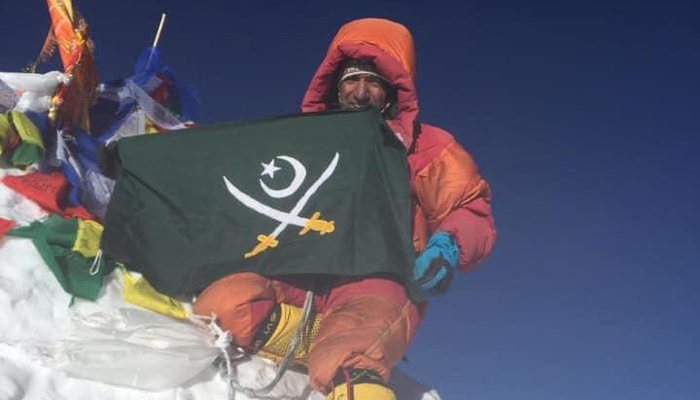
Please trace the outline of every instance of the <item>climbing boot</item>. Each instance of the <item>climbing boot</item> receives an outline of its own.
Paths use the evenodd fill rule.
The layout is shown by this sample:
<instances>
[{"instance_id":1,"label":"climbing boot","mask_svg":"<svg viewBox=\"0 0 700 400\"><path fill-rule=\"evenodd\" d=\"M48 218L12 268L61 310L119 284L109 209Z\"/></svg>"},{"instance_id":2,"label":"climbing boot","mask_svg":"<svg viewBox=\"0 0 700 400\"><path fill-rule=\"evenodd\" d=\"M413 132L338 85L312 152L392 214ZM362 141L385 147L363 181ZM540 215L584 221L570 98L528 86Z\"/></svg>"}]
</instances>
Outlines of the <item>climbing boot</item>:
<instances>
[{"instance_id":1,"label":"climbing boot","mask_svg":"<svg viewBox=\"0 0 700 400\"><path fill-rule=\"evenodd\" d=\"M260 327L252 343L254 349L259 356L270 359L278 363L286 356L290 350L293 339L296 334L297 328L302 321L303 309L283 303L277 303L273 309L267 319ZM307 366L307 355L312 342L319 330L321 319L321 314L311 314L307 326L302 330L292 364Z\"/></svg>"},{"instance_id":2,"label":"climbing boot","mask_svg":"<svg viewBox=\"0 0 700 400\"><path fill-rule=\"evenodd\" d=\"M327 394L326 400L397 400L393 390L387 387L383 380L376 372L366 369L351 369L349 370L341 370L336 376L333 382L335 386L331 392Z\"/></svg>"}]
</instances>

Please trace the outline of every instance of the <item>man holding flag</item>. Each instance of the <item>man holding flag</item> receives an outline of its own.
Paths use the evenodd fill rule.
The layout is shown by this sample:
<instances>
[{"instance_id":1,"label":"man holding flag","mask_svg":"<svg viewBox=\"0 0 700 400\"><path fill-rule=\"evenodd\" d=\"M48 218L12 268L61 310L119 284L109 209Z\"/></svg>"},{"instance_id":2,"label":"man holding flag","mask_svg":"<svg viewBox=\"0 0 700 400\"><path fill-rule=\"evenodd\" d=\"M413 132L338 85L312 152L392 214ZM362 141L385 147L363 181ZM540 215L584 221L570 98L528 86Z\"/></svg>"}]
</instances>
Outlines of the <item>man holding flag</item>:
<instances>
[{"instance_id":1,"label":"man holding flag","mask_svg":"<svg viewBox=\"0 0 700 400\"><path fill-rule=\"evenodd\" d=\"M479 175L474 161L448 132L418 121L418 103L414 83L415 71L413 42L409 31L398 23L380 19L360 19L344 25L335 36L323 61L313 77L302 103L302 112L312 112L369 107L377 109L407 158L410 193L411 233L415 260L404 261L401 251L396 251L396 262L410 264L407 268L410 282L403 282L380 265L357 265L365 274L308 273L291 275L250 272L236 272L216 280L199 295L194 306L194 313L208 315L215 312L223 329L230 331L235 344L261 354L280 359L300 324L305 292L312 290L315 315L295 356L308 366L312 387L328 395L329 400L342 398L391 400L396 397L386 385L392 368L401 360L423 316L425 297L448 290L454 269L469 270L479 265L492 249L496 235L491 211L489 185ZM311 215L298 212L305 206L295 207L290 212L266 205L246 194L233 179L225 176L224 183L237 204L278 221L277 230L258 236L258 244L244 255L254 259L269 252L283 240L277 238L287 226L294 225L303 232L311 230L316 235L332 235L336 225L318 212ZM299 188L306 172L296 158L282 155L263 164L263 176L273 177L283 163L294 168L294 178L288 188L274 190L259 180L268 196L282 198ZM320 169L324 171L306 191L323 190L324 177L337 172L338 153ZM419 288L423 295L411 295L410 286Z\"/></svg>"}]
</instances>

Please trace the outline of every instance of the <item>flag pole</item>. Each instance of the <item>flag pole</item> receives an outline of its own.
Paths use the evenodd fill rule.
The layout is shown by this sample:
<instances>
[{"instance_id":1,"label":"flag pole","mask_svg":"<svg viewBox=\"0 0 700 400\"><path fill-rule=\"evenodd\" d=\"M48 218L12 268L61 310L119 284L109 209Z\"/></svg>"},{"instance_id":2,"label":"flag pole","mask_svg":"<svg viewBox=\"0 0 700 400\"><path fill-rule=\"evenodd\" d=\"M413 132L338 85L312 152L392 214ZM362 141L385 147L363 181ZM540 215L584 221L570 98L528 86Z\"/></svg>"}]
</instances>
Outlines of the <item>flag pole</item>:
<instances>
[{"instance_id":1,"label":"flag pole","mask_svg":"<svg viewBox=\"0 0 700 400\"><path fill-rule=\"evenodd\" d=\"M161 16L158 28L153 42L152 49L153 49L149 55L149 57L146 66L146 70L149 68L151 63L154 51L158 44L160 37L165 21L166 17L166 13L164 11Z\"/></svg>"},{"instance_id":2,"label":"flag pole","mask_svg":"<svg viewBox=\"0 0 700 400\"><path fill-rule=\"evenodd\" d=\"M152 47L157 47L160 37L165 21L166 17L166 13L162 13L161 17L157 31Z\"/></svg>"}]
</instances>

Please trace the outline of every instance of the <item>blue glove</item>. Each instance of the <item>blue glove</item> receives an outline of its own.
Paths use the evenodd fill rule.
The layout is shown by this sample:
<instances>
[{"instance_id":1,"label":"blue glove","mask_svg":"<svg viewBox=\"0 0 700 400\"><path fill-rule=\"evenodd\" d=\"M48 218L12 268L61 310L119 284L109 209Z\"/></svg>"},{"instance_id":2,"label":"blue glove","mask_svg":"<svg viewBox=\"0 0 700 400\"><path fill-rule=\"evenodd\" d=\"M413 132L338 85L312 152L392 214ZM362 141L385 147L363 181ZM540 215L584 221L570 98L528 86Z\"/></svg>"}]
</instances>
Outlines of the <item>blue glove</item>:
<instances>
[{"instance_id":1,"label":"blue glove","mask_svg":"<svg viewBox=\"0 0 700 400\"><path fill-rule=\"evenodd\" d=\"M413 275L414 280L417 281L423 290L431 294L440 294L446 292L450 285L453 273L453 269L456 268L458 260L458 247L451 235L449 233L440 231L431 236L425 250L419 255L414 264Z\"/></svg>"}]
</instances>

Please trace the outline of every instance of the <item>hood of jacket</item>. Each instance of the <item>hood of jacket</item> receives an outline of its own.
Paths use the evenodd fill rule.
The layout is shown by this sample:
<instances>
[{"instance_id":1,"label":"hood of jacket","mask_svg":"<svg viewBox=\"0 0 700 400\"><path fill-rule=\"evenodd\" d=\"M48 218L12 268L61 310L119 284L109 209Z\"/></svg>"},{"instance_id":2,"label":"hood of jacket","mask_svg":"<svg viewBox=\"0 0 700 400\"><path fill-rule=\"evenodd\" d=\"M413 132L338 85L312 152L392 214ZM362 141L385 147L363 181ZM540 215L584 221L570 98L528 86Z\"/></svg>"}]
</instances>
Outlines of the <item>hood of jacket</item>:
<instances>
[{"instance_id":1,"label":"hood of jacket","mask_svg":"<svg viewBox=\"0 0 700 400\"><path fill-rule=\"evenodd\" d=\"M364 62L371 62L376 66L377 72L387 79L397 92L396 111L393 118L387 119L387 123L407 149L411 148L417 128L418 102L414 81L415 77L415 54L412 36L406 27L398 23L384 19L367 18L352 21L342 26L332 41L325 57L315 73L303 98L301 110L305 112L323 111L328 109L328 104L337 103L337 84L340 66L348 59L360 60Z\"/></svg>"}]
</instances>

